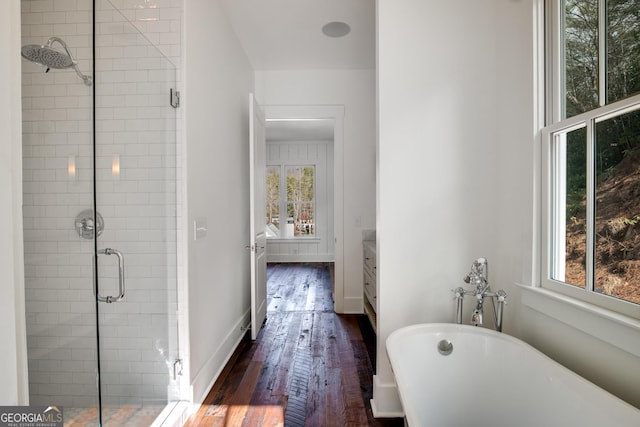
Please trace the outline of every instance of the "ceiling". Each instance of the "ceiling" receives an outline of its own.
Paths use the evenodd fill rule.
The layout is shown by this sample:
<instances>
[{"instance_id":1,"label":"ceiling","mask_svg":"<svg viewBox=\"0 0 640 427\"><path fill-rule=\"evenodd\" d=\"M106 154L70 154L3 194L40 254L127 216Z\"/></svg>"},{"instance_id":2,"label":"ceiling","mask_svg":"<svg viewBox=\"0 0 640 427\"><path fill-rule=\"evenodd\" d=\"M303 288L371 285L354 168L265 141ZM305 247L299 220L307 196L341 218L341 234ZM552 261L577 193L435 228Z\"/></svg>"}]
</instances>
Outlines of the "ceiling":
<instances>
[{"instance_id":1,"label":"ceiling","mask_svg":"<svg viewBox=\"0 0 640 427\"><path fill-rule=\"evenodd\" d=\"M375 69L375 0L221 0L229 19L255 70L330 69ZM325 36L322 32L322 27L332 21L343 21L351 27L351 31L347 36L339 38Z\"/></svg>"},{"instance_id":2,"label":"ceiling","mask_svg":"<svg viewBox=\"0 0 640 427\"><path fill-rule=\"evenodd\" d=\"M311 120L268 120L266 123L266 141L333 141L334 137L334 119L313 119Z\"/></svg>"},{"instance_id":3,"label":"ceiling","mask_svg":"<svg viewBox=\"0 0 640 427\"><path fill-rule=\"evenodd\" d=\"M234 29L252 65L255 70L366 69L375 69L375 0L220 0ZM316 140L333 140L333 120L317 120L313 121L271 121L266 124L267 140L291 141ZM351 26L351 32L343 37L329 37L323 34L322 28L326 23L341 21Z\"/></svg>"}]
</instances>

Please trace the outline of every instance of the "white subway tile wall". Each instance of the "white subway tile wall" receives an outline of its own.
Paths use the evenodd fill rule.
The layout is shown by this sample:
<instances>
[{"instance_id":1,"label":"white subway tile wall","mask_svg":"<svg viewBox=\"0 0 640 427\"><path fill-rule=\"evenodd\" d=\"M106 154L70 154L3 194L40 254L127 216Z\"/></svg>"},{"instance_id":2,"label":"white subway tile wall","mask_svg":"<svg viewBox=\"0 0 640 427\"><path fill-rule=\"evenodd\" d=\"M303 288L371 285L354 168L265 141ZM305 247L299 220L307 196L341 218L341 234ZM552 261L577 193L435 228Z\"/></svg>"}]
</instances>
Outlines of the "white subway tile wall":
<instances>
[{"instance_id":1,"label":"white subway tile wall","mask_svg":"<svg viewBox=\"0 0 640 427\"><path fill-rule=\"evenodd\" d=\"M123 303L99 304L101 378L103 403L107 405L162 405L177 397L172 375L173 358L177 357L178 338L177 241L179 159L176 110L169 106L169 88L176 87L176 65L180 57L180 29L182 1L156 0L120 1L96 1L96 72L92 68L92 0L22 0L22 44L44 44L51 35L64 39L83 73L94 76L96 93L96 150L95 157L97 206L105 225L97 247L119 249L125 256L126 294ZM83 408L97 405L96 379L97 361L96 312L93 278L93 241L79 237L73 222L79 212L93 207L93 88L85 85L72 69L44 71L43 67L23 60L23 153L25 265L30 404ZM98 261L100 294L117 294L117 256L100 255Z\"/></svg>"}]
</instances>

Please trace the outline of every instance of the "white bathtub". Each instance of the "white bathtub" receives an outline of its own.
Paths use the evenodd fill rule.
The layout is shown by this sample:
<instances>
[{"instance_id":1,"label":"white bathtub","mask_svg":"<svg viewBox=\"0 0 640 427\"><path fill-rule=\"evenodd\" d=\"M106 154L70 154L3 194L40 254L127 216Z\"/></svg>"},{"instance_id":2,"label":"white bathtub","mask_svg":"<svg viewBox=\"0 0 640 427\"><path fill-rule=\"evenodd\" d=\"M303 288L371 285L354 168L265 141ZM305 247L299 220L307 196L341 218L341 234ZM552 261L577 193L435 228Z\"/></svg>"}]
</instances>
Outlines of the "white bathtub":
<instances>
[{"instance_id":1,"label":"white bathtub","mask_svg":"<svg viewBox=\"0 0 640 427\"><path fill-rule=\"evenodd\" d=\"M524 342L505 334L474 326L451 324L422 324L401 328L390 335L386 343L387 350L398 387L407 422L410 427L449 427L460 426L489 427L514 426L551 427L594 426L601 427L640 426L640 411L562 366ZM438 345L443 340L452 342L452 352L448 355L439 354Z\"/></svg>"}]
</instances>

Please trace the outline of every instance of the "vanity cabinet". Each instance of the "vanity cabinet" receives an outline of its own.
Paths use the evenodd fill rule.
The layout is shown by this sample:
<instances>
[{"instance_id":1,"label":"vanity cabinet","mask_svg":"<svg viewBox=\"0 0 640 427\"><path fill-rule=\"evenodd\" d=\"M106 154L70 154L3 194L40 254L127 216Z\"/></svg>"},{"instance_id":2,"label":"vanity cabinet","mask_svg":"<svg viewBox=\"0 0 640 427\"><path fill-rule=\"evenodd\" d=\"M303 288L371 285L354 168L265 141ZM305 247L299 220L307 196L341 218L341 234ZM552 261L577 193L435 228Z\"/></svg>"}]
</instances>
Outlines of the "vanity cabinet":
<instances>
[{"instance_id":1,"label":"vanity cabinet","mask_svg":"<svg viewBox=\"0 0 640 427\"><path fill-rule=\"evenodd\" d=\"M377 332L377 318L376 314L377 310L376 279L376 246L375 241L363 241L363 292L364 310L372 324L373 329Z\"/></svg>"}]
</instances>

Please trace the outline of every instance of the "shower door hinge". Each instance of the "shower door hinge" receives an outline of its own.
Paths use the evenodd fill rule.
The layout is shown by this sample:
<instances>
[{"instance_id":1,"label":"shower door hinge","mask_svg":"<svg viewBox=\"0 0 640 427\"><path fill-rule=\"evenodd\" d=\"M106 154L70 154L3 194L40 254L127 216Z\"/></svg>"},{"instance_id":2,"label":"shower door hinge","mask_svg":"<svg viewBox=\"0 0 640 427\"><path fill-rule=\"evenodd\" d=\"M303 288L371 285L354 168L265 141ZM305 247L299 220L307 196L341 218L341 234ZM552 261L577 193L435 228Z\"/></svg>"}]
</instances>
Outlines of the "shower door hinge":
<instances>
[{"instance_id":1,"label":"shower door hinge","mask_svg":"<svg viewBox=\"0 0 640 427\"><path fill-rule=\"evenodd\" d=\"M176 359L173 364L173 380L177 380L177 376L182 376L183 374L183 363L182 359Z\"/></svg>"},{"instance_id":2,"label":"shower door hinge","mask_svg":"<svg viewBox=\"0 0 640 427\"><path fill-rule=\"evenodd\" d=\"M178 108L180 105L180 92L172 88L170 90L170 105L174 108Z\"/></svg>"}]
</instances>

